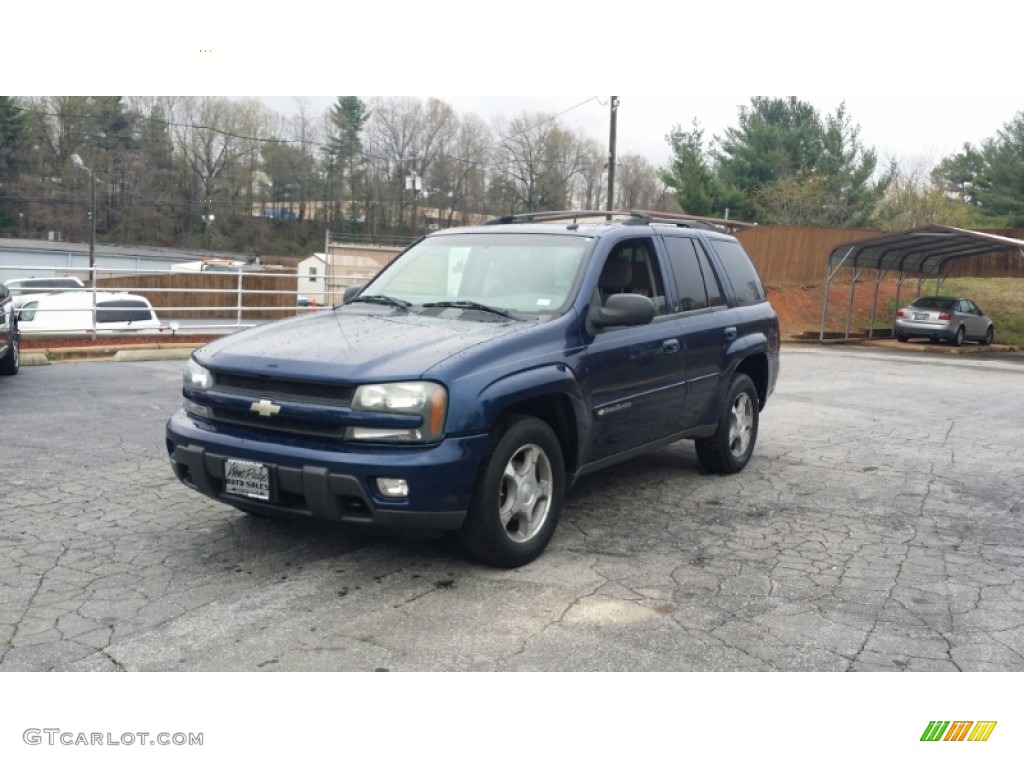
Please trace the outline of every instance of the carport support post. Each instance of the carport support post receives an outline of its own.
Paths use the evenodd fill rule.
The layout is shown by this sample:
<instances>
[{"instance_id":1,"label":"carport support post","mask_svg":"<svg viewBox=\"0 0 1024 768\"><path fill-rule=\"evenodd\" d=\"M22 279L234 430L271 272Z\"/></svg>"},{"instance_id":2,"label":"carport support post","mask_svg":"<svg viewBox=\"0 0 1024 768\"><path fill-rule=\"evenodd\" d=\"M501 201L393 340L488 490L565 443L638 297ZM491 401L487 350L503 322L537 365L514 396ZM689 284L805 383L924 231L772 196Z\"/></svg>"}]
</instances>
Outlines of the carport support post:
<instances>
[{"instance_id":1,"label":"carport support post","mask_svg":"<svg viewBox=\"0 0 1024 768\"><path fill-rule=\"evenodd\" d=\"M887 272L883 270L877 270L874 291L871 318L869 323L868 336L869 339L873 338L873 330L876 314L879 290L880 283Z\"/></svg>"},{"instance_id":2,"label":"carport support post","mask_svg":"<svg viewBox=\"0 0 1024 768\"><path fill-rule=\"evenodd\" d=\"M846 252L840 260L835 269L831 269L831 258L827 259L826 272L826 278L824 290L823 308L821 326L819 336L819 342L823 342L829 297L829 292L831 281L853 249L852 245Z\"/></svg>"},{"instance_id":3,"label":"carport support post","mask_svg":"<svg viewBox=\"0 0 1024 768\"><path fill-rule=\"evenodd\" d=\"M900 296L903 283L905 279L905 273L901 270L898 275L897 290L895 301L895 305L893 317L890 319L894 323L895 321L895 313L901 308L900 301Z\"/></svg>"},{"instance_id":4,"label":"carport support post","mask_svg":"<svg viewBox=\"0 0 1024 768\"><path fill-rule=\"evenodd\" d=\"M832 276L827 267L826 281L824 289L823 308L821 324L819 335L819 342L822 343L824 339L824 332L828 305L830 284Z\"/></svg>"},{"instance_id":5,"label":"carport support post","mask_svg":"<svg viewBox=\"0 0 1024 768\"><path fill-rule=\"evenodd\" d=\"M845 339L849 339L852 319L853 304L855 296L855 286L858 278L863 270L856 270L856 261L855 259L854 270L852 277L851 284L847 316L845 330Z\"/></svg>"}]
</instances>

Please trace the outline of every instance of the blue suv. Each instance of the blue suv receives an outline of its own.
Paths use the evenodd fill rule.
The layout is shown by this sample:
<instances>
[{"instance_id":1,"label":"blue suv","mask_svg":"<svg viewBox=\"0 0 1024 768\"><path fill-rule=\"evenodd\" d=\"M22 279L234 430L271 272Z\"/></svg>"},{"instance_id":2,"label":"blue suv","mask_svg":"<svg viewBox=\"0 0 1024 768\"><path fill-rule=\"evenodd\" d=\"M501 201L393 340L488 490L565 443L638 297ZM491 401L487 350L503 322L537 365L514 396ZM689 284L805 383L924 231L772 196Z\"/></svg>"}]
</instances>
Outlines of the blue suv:
<instances>
[{"instance_id":1,"label":"blue suv","mask_svg":"<svg viewBox=\"0 0 1024 768\"><path fill-rule=\"evenodd\" d=\"M749 462L757 437L760 412L773 391L779 371L779 327L754 266L735 237L694 219L661 214L577 211L506 216L483 225L435 232L415 242L366 285L348 289L342 306L242 331L194 351L184 373L184 405L166 424L167 447L176 476L186 485L246 512L259 515L298 514L356 524L452 530L474 558L498 567L522 566L541 554L555 532L565 493L577 478L682 439L694 439L699 460L711 473L737 473Z\"/></svg>"}]
</instances>

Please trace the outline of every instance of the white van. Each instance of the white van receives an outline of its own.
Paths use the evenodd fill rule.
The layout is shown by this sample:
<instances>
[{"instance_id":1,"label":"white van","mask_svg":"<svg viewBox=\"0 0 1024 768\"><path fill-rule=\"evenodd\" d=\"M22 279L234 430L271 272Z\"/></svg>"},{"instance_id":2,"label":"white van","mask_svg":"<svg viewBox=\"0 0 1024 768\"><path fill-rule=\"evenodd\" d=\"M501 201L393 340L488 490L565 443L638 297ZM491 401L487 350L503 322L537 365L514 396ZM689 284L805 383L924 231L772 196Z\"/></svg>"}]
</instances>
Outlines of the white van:
<instances>
[{"instance_id":1,"label":"white van","mask_svg":"<svg viewBox=\"0 0 1024 768\"><path fill-rule=\"evenodd\" d=\"M19 326L22 333L60 333L65 334L92 333L92 294L88 290L40 295L23 304L19 312ZM96 292L96 331L103 333L152 333L159 332L161 324L149 301L143 296L122 292Z\"/></svg>"}]
</instances>

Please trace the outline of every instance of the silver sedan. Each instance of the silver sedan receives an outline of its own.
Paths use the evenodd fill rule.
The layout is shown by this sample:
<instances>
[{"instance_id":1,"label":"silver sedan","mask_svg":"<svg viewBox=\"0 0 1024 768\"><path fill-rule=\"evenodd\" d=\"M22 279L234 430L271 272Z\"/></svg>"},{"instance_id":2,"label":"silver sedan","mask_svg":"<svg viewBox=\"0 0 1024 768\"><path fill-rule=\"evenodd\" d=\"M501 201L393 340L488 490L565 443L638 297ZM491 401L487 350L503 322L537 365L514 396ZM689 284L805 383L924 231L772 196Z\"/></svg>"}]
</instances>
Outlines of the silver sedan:
<instances>
[{"instance_id":1,"label":"silver sedan","mask_svg":"<svg viewBox=\"0 0 1024 768\"><path fill-rule=\"evenodd\" d=\"M976 341L984 345L992 344L994 332L992 320L972 301L963 297L928 296L919 298L896 312L893 333L898 341L905 342L914 337L923 337L933 341L945 340L958 347L966 340Z\"/></svg>"}]
</instances>

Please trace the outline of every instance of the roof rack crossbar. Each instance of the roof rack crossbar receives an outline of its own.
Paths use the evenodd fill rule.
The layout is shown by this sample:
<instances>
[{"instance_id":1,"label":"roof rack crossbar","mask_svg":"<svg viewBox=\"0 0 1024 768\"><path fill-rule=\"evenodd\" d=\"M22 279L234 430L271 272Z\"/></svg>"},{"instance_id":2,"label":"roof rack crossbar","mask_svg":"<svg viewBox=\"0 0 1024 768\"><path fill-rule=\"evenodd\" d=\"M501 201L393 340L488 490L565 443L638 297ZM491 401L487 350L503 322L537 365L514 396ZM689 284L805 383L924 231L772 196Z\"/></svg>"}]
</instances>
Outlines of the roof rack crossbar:
<instances>
[{"instance_id":1,"label":"roof rack crossbar","mask_svg":"<svg viewBox=\"0 0 1024 768\"><path fill-rule=\"evenodd\" d=\"M526 222L526 223L546 221L550 220L607 217L614 215L623 215L624 212L596 210L565 210L563 211L540 211L515 214L507 214L484 222L484 225Z\"/></svg>"},{"instance_id":2,"label":"roof rack crossbar","mask_svg":"<svg viewBox=\"0 0 1024 768\"><path fill-rule=\"evenodd\" d=\"M617 219L626 224L668 224L680 227L696 228L717 231L726 231L757 226L746 222L701 217L692 215L643 210L566 210L562 211L539 211L504 215L484 222L485 225L520 223L537 223L571 219L574 223L581 219L603 218L609 220Z\"/></svg>"}]
</instances>

